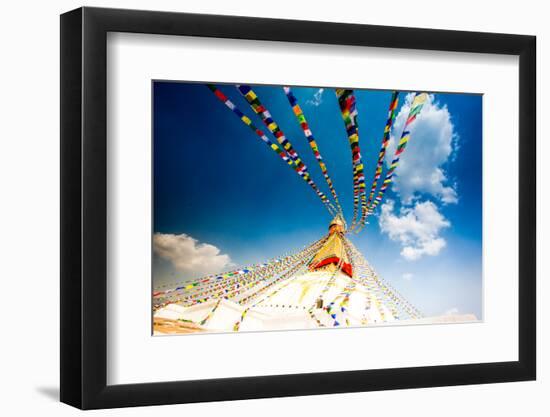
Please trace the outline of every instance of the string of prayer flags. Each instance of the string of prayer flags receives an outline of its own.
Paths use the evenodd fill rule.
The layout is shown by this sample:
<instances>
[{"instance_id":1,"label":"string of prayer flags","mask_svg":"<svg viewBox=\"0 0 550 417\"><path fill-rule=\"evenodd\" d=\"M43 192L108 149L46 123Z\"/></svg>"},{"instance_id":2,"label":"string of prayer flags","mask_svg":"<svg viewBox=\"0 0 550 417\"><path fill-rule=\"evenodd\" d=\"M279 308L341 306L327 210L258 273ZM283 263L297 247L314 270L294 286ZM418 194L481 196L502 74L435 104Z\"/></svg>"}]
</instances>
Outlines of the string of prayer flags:
<instances>
[{"instance_id":1,"label":"string of prayer flags","mask_svg":"<svg viewBox=\"0 0 550 417\"><path fill-rule=\"evenodd\" d=\"M376 274L373 271L359 251L354 246L349 240L346 240L346 246L349 250L350 257L352 261L354 270L354 276L359 280L361 284L380 297L386 300L387 304L398 304L399 310L406 316L413 318L420 318L424 316L418 309L411 304L394 288L385 282Z\"/></svg>"},{"instance_id":2,"label":"string of prayer flags","mask_svg":"<svg viewBox=\"0 0 550 417\"><path fill-rule=\"evenodd\" d=\"M366 209L365 183L364 170L359 143L359 127L357 117L358 113L356 105L356 101L353 90L345 89L336 89L336 94L341 112L344 122L352 154L353 176L353 216L350 230L354 230L358 226L357 219L359 212L359 200L361 200L361 206L363 213L359 222L365 222L367 216L364 212Z\"/></svg>"},{"instance_id":3,"label":"string of prayer flags","mask_svg":"<svg viewBox=\"0 0 550 417\"><path fill-rule=\"evenodd\" d=\"M299 170L304 173L304 177L313 182L310 176L308 168L304 161L302 160L290 141L276 122L266 106L261 102L259 97L253 89L248 85L236 85L236 88L249 104L252 109L260 118L265 125L277 140L281 147L286 151L288 155L295 163L298 169ZM331 214L334 214L335 208L330 204Z\"/></svg>"},{"instance_id":4,"label":"string of prayer flags","mask_svg":"<svg viewBox=\"0 0 550 417\"><path fill-rule=\"evenodd\" d=\"M207 315L203 320L201 320L199 324L202 326L204 326L210 319L216 311L218 308L221 302L221 299L219 299L213 308Z\"/></svg>"},{"instance_id":5,"label":"string of prayer flags","mask_svg":"<svg viewBox=\"0 0 550 417\"><path fill-rule=\"evenodd\" d=\"M294 164L292 160L288 157L287 153L283 150L276 144L271 141L261 130L257 128L247 116L232 102L229 99L224 93L212 84L207 84L207 86L222 103L223 103L246 125L265 143L285 161L288 165L293 166Z\"/></svg>"},{"instance_id":6,"label":"string of prayer flags","mask_svg":"<svg viewBox=\"0 0 550 417\"><path fill-rule=\"evenodd\" d=\"M184 286L178 287L172 290L167 290L168 298L163 298L155 300L155 305L160 305L164 303L168 300L183 303L188 306L202 303L214 298L218 298L222 297L228 299L236 297L256 287L261 288L255 293L249 294L243 301L253 298L259 293L266 289L265 283L269 281L272 277L275 278L292 268L297 264L301 264L311 257L313 252L320 248L320 246L327 238L323 238L295 255L288 256L283 259L276 260L269 264L264 268L260 268L248 275L242 277L238 276L229 277L222 281L218 281L211 285L203 284L202 289L187 291ZM186 295L182 296L177 291L186 291ZM232 273L222 275L227 276L232 275Z\"/></svg>"},{"instance_id":7,"label":"string of prayer flags","mask_svg":"<svg viewBox=\"0 0 550 417\"><path fill-rule=\"evenodd\" d=\"M219 276L214 275L200 280L163 291L155 291L153 308L155 311L168 304L179 303L188 306L203 303L211 299L225 298L226 299L236 297L256 286L261 286L271 277L275 277L291 268L297 263L302 262L310 257L312 252L318 249L322 243L327 240L325 236L323 238L306 247L300 252L260 264L256 266L230 272L224 273ZM194 284L190 290L184 289L190 284Z\"/></svg>"},{"instance_id":8,"label":"string of prayer flags","mask_svg":"<svg viewBox=\"0 0 550 417\"><path fill-rule=\"evenodd\" d=\"M283 88L295 116L310 146L322 172L341 217L343 218L343 212L332 180L328 172L328 169L322 157L317 144L310 127L302 110L297 100L290 87L285 87Z\"/></svg>"},{"instance_id":9,"label":"string of prayer flags","mask_svg":"<svg viewBox=\"0 0 550 417\"><path fill-rule=\"evenodd\" d=\"M320 327L326 327L318 318L315 314L313 308L311 308L307 311L311 319L315 321L316 324Z\"/></svg>"},{"instance_id":10,"label":"string of prayer flags","mask_svg":"<svg viewBox=\"0 0 550 417\"><path fill-rule=\"evenodd\" d=\"M236 85L237 89L246 100L255 113L260 116L261 119L264 124L275 137L281 146L287 153L289 157L293 160L300 170L307 172L308 168L299 156L297 152L273 118L271 114L264 104L260 101L258 96L249 85Z\"/></svg>"},{"instance_id":11,"label":"string of prayer flags","mask_svg":"<svg viewBox=\"0 0 550 417\"><path fill-rule=\"evenodd\" d=\"M387 121L384 129L381 148L380 149L374 177L372 184L371 189L367 203L367 207L370 208L377 188L377 184L382 172L384 159L389 142L391 129L396 116L395 112L397 108L398 104L398 98L399 94L398 91L393 91L391 98L389 107L388 112Z\"/></svg>"},{"instance_id":12,"label":"string of prayer flags","mask_svg":"<svg viewBox=\"0 0 550 417\"><path fill-rule=\"evenodd\" d=\"M416 93L411 106L407 119L403 128L402 134L397 146L394 157L386 174L384 181L376 198L372 204L370 211L372 213L381 201L388 187L392 182L392 178L397 167L401 156L405 149L410 138L410 126L418 116L427 98L427 93Z\"/></svg>"},{"instance_id":13,"label":"string of prayer flags","mask_svg":"<svg viewBox=\"0 0 550 417\"><path fill-rule=\"evenodd\" d=\"M293 267L289 269L286 273L277 278L262 288L257 292L250 295L240 300L239 299L239 304L243 304L256 297L260 294L266 291L266 290L284 280L293 273L297 270L308 266L312 259L313 259L316 252L327 239L328 241L328 236L317 245L309 247L309 248L302 252L303 254Z\"/></svg>"},{"instance_id":14,"label":"string of prayer flags","mask_svg":"<svg viewBox=\"0 0 550 417\"><path fill-rule=\"evenodd\" d=\"M304 271L315 255L315 251L311 251L310 255L306 262L299 263L295 267L291 269L285 274L267 286L266 288L270 287L282 281L287 281L281 286L272 292L261 299L255 302L244 310L241 316L239 321L235 323L233 327L233 331L239 331L241 325L250 309L255 307L259 304L269 299L274 296L278 293L284 288L289 285L292 280L291 278L295 278L300 275L300 271Z\"/></svg>"},{"instance_id":15,"label":"string of prayer flags","mask_svg":"<svg viewBox=\"0 0 550 417\"><path fill-rule=\"evenodd\" d=\"M215 86L211 84L205 84L222 103L223 103L246 125L259 136L261 140L265 143L276 153L290 166L294 169L297 174L312 188L324 204L332 217L335 215L335 210L326 196L317 186L311 178L308 172L295 163L288 155L286 151L282 149L276 144L270 141L264 133L264 132L255 126L252 122L234 103L230 101L228 97Z\"/></svg>"}]
</instances>

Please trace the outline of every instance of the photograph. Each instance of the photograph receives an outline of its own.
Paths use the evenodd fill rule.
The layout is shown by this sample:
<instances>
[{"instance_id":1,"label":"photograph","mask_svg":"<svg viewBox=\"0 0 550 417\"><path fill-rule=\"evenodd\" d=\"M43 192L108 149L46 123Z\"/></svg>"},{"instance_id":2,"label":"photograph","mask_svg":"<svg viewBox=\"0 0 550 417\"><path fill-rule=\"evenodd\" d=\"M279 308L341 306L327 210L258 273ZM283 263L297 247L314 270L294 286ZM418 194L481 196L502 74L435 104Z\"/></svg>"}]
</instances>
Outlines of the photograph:
<instances>
[{"instance_id":1,"label":"photograph","mask_svg":"<svg viewBox=\"0 0 550 417\"><path fill-rule=\"evenodd\" d=\"M323 86L266 85L157 79L152 81L152 187L153 229L151 235L152 269L152 335L171 335L343 328L377 326L471 323L483 322L483 95L475 92L457 93Z\"/></svg>"}]
</instances>

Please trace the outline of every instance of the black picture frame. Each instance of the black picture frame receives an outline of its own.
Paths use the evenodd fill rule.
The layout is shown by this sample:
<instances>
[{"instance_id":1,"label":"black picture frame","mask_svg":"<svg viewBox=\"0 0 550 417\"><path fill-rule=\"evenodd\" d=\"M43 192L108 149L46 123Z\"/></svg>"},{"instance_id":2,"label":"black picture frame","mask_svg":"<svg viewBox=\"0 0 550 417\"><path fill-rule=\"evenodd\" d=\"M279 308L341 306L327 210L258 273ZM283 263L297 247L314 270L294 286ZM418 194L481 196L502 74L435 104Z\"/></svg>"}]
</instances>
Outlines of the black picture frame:
<instances>
[{"instance_id":1,"label":"black picture frame","mask_svg":"<svg viewBox=\"0 0 550 417\"><path fill-rule=\"evenodd\" d=\"M275 397L532 380L536 378L536 133L536 40L533 36L301 21L84 7L61 15L61 343L61 401L79 408L88 409ZM519 56L519 257L519 361L506 362L266 376L107 386L107 304L107 179L106 43L108 32L120 32L311 43L514 55Z\"/></svg>"}]
</instances>

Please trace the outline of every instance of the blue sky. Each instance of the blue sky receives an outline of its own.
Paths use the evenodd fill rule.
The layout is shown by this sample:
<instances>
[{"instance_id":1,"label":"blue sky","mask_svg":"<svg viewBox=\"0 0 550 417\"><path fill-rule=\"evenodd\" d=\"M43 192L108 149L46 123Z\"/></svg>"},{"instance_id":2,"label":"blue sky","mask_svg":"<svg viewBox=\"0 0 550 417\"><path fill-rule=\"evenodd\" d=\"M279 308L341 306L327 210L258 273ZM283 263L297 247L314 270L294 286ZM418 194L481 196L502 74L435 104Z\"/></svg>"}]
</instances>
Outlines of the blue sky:
<instances>
[{"instance_id":1,"label":"blue sky","mask_svg":"<svg viewBox=\"0 0 550 417\"><path fill-rule=\"evenodd\" d=\"M312 190L243 123L202 84L156 81L153 86L154 100L154 286L161 285L266 260L301 248L326 234L330 215ZM375 214L361 233L349 237L380 275L427 315L438 315L446 312L473 313L481 319L482 302L482 95L430 93L429 99L411 130L411 139L397 169L395 180ZM307 118L349 221L352 213L352 178L351 155L343 122L333 88L292 88ZM368 190L371 185L392 91L374 90L356 90L361 148ZM308 166L313 179L326 195L330 193L308 143L291 110L282 87L254 86L255 91ZM411 95L402 91L388 155L391 159L410 104ZM233 85L217 86L274 141L265 127Z\"/></svg>"}]
</instances>

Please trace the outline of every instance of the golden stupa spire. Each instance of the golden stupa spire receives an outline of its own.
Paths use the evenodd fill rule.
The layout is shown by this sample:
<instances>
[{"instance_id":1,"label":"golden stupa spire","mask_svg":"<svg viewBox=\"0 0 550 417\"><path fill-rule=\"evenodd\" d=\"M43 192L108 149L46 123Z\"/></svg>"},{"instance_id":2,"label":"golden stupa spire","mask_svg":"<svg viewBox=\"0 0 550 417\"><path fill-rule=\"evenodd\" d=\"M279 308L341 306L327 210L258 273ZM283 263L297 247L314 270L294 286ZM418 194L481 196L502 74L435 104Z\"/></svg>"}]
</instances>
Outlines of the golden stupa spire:
<instances>
[{"instance_id":1,"label":"golden stupa spire","mask_svg":"<svg viewBox=\"0 0 550 417\"><path fill-rule=\"evenodd\" d=\"M330 223L329 226L329 234L332 234L336 232L343 233L341 234L345 233L345 224L341 216L338 213L333 219Z\"/></svg>"},{"instance_id":2,"label":"golden stupa spire","mask_svg":"<svg viewBox=\"0 0 550 417\"><path fill-rule=\"evenodd\" d=\"M348 256L346 252L344 241L345 225L340 215L336 215L329 225L329 237L319 250L310 264L310 270L327 270L332 272L338 269L350 276L352 276L352 267Z\"/></svg>"}]
</instances>

